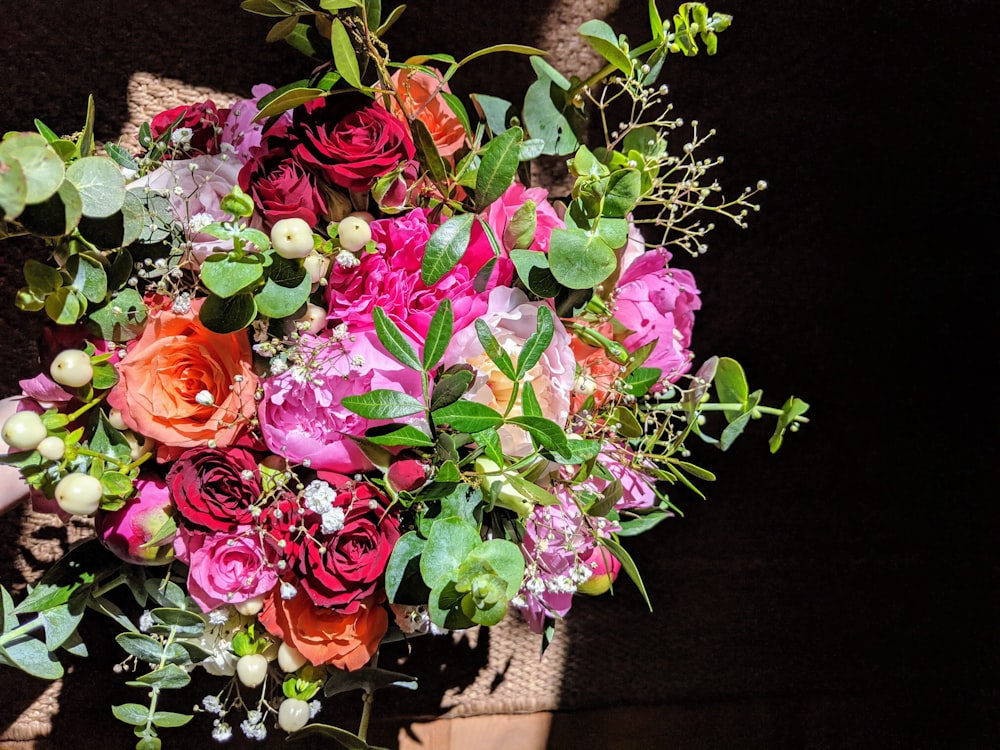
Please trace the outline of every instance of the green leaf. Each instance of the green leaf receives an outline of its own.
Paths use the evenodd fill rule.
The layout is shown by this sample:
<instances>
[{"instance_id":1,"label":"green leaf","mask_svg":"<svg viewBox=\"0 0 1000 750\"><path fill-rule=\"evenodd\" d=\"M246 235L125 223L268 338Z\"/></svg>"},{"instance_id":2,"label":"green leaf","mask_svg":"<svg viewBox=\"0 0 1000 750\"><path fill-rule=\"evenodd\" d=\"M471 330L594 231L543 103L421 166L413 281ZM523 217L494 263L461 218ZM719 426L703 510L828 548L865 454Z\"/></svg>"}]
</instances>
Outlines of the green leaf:
<instances>
[{"instance_id":1,"label":"green leaf","mask_svg":"<svg viewBox=\"0 0 1000 750\"><path fill-rule=\"evenodd\" d=\"M238 255L234 254L214 254L207 257L200 268L201 280L212 293L223 298L230 298L257 285L264 276L263 257L255 254Z\"/></svg>"},{"instance_id":2,"label":"green leaf","mask_svg":"<svg viewBox=\"0 0 1000 750\"><path fill-rule=\"evenodd\" d=\"M187 671L175 664L169 664L164 667L155 670L139 677L129 682L129 686L138 687L156 687L162 689L177 689L185 687L191 682L191 678Z\"/></svg>"},{"instance_id":3,"label":"green leaf","mask_svg":"<svg viewBox=\"0 0 1000 750\"><path fill-rule=\"evenodd\" d=\"M523 415L529 417L543 417L543 412L530 379L522 384L521 395L521 410Z\"/></svg>"},{"instance_id":4,"label":"green leaf","mask_svg":"<svg viewBox=\"0 0 1000 750\"><path fill-rule=\"evenodd\" d=\"M78 253L71 256L66 262L65 270L72 278L70 286L78 291L88 300L96 304L103 302L107 293L107 276L103 265L86 255Z\"/></svg>"},{"instance_id":5,"label":"green leaf","mask_svg":"<svg viewBox=\"0 0 1000 750\"><path fill-rule=\"evenodd\" d=\"M605 547L618 559L621 564L623 569L639 590L650 611L652 611L651 603L643 583L637 567L628 552L617 542L610 538L601 538L599 541L600 545Z\"/></svg>"},{"instance_id":6,"label":"green leaf","mask_svg":"<svg viewBox=\"0 0 1000 750\"><path fill-rule=\"evenodd\" d=\"M113 249L130 245L139 239L147 228L150 220L143 202L134 190L126 190L122 208L108 217L96 218L82 215L79 225L79 231L84 238L101 249Z\"/></svg>"},{"instance_id":7,"label":"green leaf","mask_svg":"<svg viewBox=\"0 0 1000 750\"><path fill-rule=\"evenodd\" d=\"M613 30L606 22L595 19L582 24L578 30L592 48L596 51L610 63L627 76L632 74L633 62L626 53L620 48L618 39Z\"/></svg>"},{"instance_id":8,"label":"green leaf","mask_svg":"<svg viewBox=\"0 0 1000 750\"><path fill-rule=\"evenodd\" d=\"M523 130L519 127L512 127L491 140L481 158L481 162L477 172L475 198L476 211L482 211L500 197L513 181L519 162L519 154L520 144L523 139Z\"/></svg>"},{"instance_id":9,"label":"green leaf","mask_svg":"<svg viewBox=\"0 0 1000 750\"><path fill-rule=\"evenodd\" d=\"M375 329L379 340L389 354L402 364L416 371L422 370L422 364L409 340L402 332L396 324L388 315L383 308L376 306L373 310L373 317Z\"/></svg>"},{"instance_id":10,"label":"green leaf","mask_svg":"<svg viewBox=\"0 0 1000 750\"><path fill-rule=\"evenodd\" d=\"M19 222L32 233L44 237L59 237L72 233L82 218L82 202L79 192L71 182L65 180L53 195L41 202L27 205L18 218Z\"/></svg>"},{"instance_id":11,"label":"green leaf","mask_svg":"<svg viewBox=\"0 0 1000 750\"><path fill-rule=\"evenodd\" d=\"M483 448L486 456L492 460L498 465L503 465L504 459L501 440L495 427L488 427L488 428L476 431L471 435L475 443Z\"/></svg>"},{"instance_id":12,"label":"green leaf","mask_svg":"<svg viewBox=\"0 0 1000 750\"><path fill-rule=\"evenodd\" d=\"M433 138L426 124L421 119L410 119L409 124L414 137L414 143L416 147L418 160L428 169L434 181L441 183L446 182L448 175L448 167L440 155Z\"/></svg>"},{"instance_id":13,"label":"green leaf","mask_svg":"<svg viewBox=\"0 0 1000 750\"><path fill-rule=\"evenodd\" d=\"M45 301L45 310L50 319L61 325L71 325L77 322L85 312L85 299L77 291L70 288L64 287L49 295Z\"/></svg>"},{"instance_id":14,"label":"green leaf","mask_svg":"<svg viewBox=\"0 0 1000 750\"><path fill-rule=\"evenodd\" d=\"M617 532L618 536L636 536L646 532L653 528L667 518L675 517L673 513L659 510L655 510L633 518L623 519L620 523L620 530Z\"/></svg>"},{"instance_id":15,"label":"green leaf","mask_svg":"<svg viewBox=\"0 0 1000 750\"><path fill-rule=\"evenodd\" d=\"M374 428L366 434L366 439L375 445L417 447L433 447L435 443L426 433L411 425L404 425L386 432L381 431L372 433L383 428Z\"/></svg>"},{"instance_id":16,"label":"green leaf","mask_svg":"<svg viewBox=\"0 0 1000 750\"><path fill-rule=\"evenodd\" d=\"M493 334L485 320L481 318L477 318L474 323L478 339L485 352L502 373L510 380L516 380L515 368L509 354L503 348Z\"/></svg>"},{"instance_id":17,"label":"green leaf","mask_svg":"<svg viewBox=\"0 0 1000 750\"><path fill-rule=\"evenodd\" d=\"M421 279L425 285L432 286L453 268L466 252L471 236L471 226L477 215L469 213L463 213L448 219L434 230L426 245L421 270Z\"/></svg>"},{"instance_id":18,"label":"green leaf","mask_svg":"<svg viewBox=\"0 0 1000 750\"><path fill-rule=\"evenodd\" d=\"M430 409L435 411L455 402L465 394L474 379L474 375L471 369L462 369L449 373L445 373L437 382L432 391Z\"/></svg>"},{"instance_id":19,"label":"green leaf","mask_svg":"<svg viewBox=\"0 0 1000 750\"><path fill-rule=\"evenodd\" d=\"M502 415L486 405L462 399L442 408L434 410L432 416L437 424L449 424L456 430L463 432L476 433L487 429L499 427L504 421Z\"/></svg>"},{"instance_id":20,"label":"green leaf","mask_svg":"<svg viewBox=\"0 0 1000 750\"><path fill-rule=\"evenodd\" d=\"M602 217L622 218L627 216L635 207L641 195L641 173L635 169L624 169L615 171L609 176L601 212Z\"/></svg>"},{"instance_id":21,"label":"green leaf","mask_svg":"<svg viewBox=\"0 0 1000 750\"><path fill-rule=\"evenodd\" d=\"M149 708L143 705L132 703L112 706L112 712L117 719L125 723L137 726L143 726L147 723L147 719L149 715Z\"/></svg>"},{"instance_id":22,"label":"green leaf","mask_svg":"<svg viewBox=\"0 0 1000 750\"><path fill-rule=\"evenodd\" d=\"M507 419L508 423L518 425L527 431L539 446L560 453L568 449L568 441L564 430L557 424L551 420L540 417L520 416Z\"/></svg>"},{"instance_id":23,"label":"green leaf","mask_svg":"<svg viewBox=\"0 0 1000 750\"><path fill-rule=\"evenodd\" d=\"M742 405L745 413L749 392L749 388L743 368L736 360L726 357L719 357L714 383L720 403L738 403ZM725 414L728 421L732 422L740 416L742 412L726 411Z\"/></svg>"},{"instance_id":24,"label":"green leaf","mask_svg":"<svg viewBox=\"0 0 1000 750\"><path fill-rule=\"evenodd\" d=\"M398 604L418 605L426 602L429 589L423 581L420 571L420 561L427 542L414 531L408 531L399 538L394 546L385 570L385 589L389 601Z\"/></svg>"},{"instance_id":25,"label":"green leaf","mask_svg":"<svg viewBox=\"0 0 1000 750\"><path fill-rule=\"evenodd\" d=\"M298 731L289 735L286 740L294 742L304 738L321 737L331 739L347 750L388 750L385 748L372 746L356 735L348 731L334 726L321 724L310 724Z\"/></svg>"},{"instance_id":26,"label":"green leaf","mask_svg":"<svg viewBox=\"0 0 1000 750\"><path fill-rule=\"evenodd\" d=\"M307 303L312 285L311 278L300 263L284 259L277 255L269 271L263 288L254 297L260 315L274 319L287 317L294 314Z\"/></svg>"},{"instance_id":27,"label":"green leaf","mask_svg":"<svg viewBox=\"0 0 1000 750\"><path fill-rule=\"evenodd\" d=\"M90 327L98 332L102 339L111 341L122 342L134 339L140 334L147 316L145 302L135 289L126 288L114 295L108 303L90 312L88 316Z\"/></svg>"},{"instance_id":28,"label":"green leaf","mask_svg":"<svg viewBox=\"0 0 1000 750\"><path fill-rule=\"evenodd\" d=\"M559 283L571 289L584 289L593 288L608 278L617 267L617 259L614 250L598 237L590 234L581 229L557 229L551 232L548 256L552 274Z\"/></svg>"},{"instance_id":29,"label":"green leaf","mask_svg":"<svg viewBox=\"0 0 1000 750\"><path fill-rule=\"evenodd\" d=\"M336 69L349 85L357 89L362 88L359 66L357 56L349 35L342 21L338 18L334 18L331 27L331 46Z\"/></svg>"},{"instance_id":30,"label":"green leaf","mask_svg":"<svg viewBox=\"0 0 1000 750\"><path fill-rule=\"evenodd\" d=\"M519 356L514 380L521 380L538 362L551 343L554 333L554 324L551 310L546 304L540 304L537 310L536 319L536 331L525 341Z\"/></svg>"},{"instance_id":31,"label":"green leaf","mask_svg":"<svg viewBox=\"0 0 1000 750\"><path fill-rule=\"evenodd\" d=\"M7 163L14 161L19 164L21 174L25 180L24 203L35 204L44 201L53 195L64 181L65 169L63 161L42 135L35 133L12 133L0 140L0 162Z\"/></svg>"},{"instance_id":32,"label":"green leaf","mask_svg":"<svg viewBox=\"0 0 1000 750\"><path fill-rule=\"evenodd\" d=\"M543 153L550 155L566 155L574 152L579 144L574 128L567 115L568 110L561 109L552 99L560 97L564 94L547 78L536 81L531 85L525 95L523 113L524 126L531 139L542 139L545 144Z\"/></svg>"},{"instance_id":33,"label":"green leaf","mask_svg":"<svg viewBox=\"0 0 1000 750\"><path fill-rule=\"evenodd\" d=\"M80 195L82 203L82 212L84 216L96 218L108 217L121 210L125 200L125 180L119 169L111 159L103 156L86 156L68 165L65 178L76 187Z\"/></svg>"},{"instance_id":34,"label":"green leaf","mask_svg":"<svg viewBox=\"0 0 1000 750\"><path fill-rule=\"evenodd\" d=\"M165 727L167 728L183 726L192 720L193 716L174 712L162 711L157 711L153 713L151 718L154 725L158 727Z\"/></svg>"},{"instance_id":35,"label":"green leaf","mask_svg":"<svg viewBox=\"0 0 1000 750\"><path fill-rule=\"evenodd\" d=\"M437 520L431 528L424 551L420 559L420 572L425 583L432 588L436 587L440 582L450 580L456 574L460 564L481 541L477 527L457 517L450 517Z\"/></svg>"},{"instance_id":36,"label":"green leaf","mask_svg":"<svg viewBox=\"0 0 1000 750\"><path fill-rule=\"evenodd\" d=\"M335 11L350 8L358 8L362 7L362 0L320 0L319 6L324 10Z\"/></svg>"},{"instance_id":37,"label":"green leaf","mask_svg":"<svg viewBox=\"0 0 1000 750\"><path fill-rule=\"evenodd\" d=\"M273 116L280 115L286 111L327 95L324 89L305 86L298 86L289 89L270 99L258 112L253 120L259 122Z\"/></svg>"},{"instance_id":38,"label":"green leaf","mask_svg":"<svg viewBox=\"0 0 1000 750\"><path fill-rule=\"evenodd\" d=\"M5 644L0 649L0 660L33 676L49 680L60 679L63 675L63 667L42 641L23 635L12 641Z\"/></svg>"},{"instance_id":39,"label":"green leaf","mask_svg":"<svg viewBox=\"0 0 1000 750\"><path fill-rule=\"evenodd\" d=\"M36 294L45 295L55 291L63 285L64 277L57 269L34 259L27 259L24 264L23 273L29 288Z\"/></svg>"},{"instance_id":40,"label":"green leaf","mask_svg":"<svg viewBox=\"0 0 1000 750\"><path fill-rule=\"evenodd\" d=\"M324 693L327 697L348 691L360 689L368 693L387 687L399 687L412 690L417 689L417 681L414 677L394 671L372 667L365 667L358 670L350 671L333 668L329 669L331 673L324 685Z\"/></svg>"},{"instance_id":41,"label":"green leaf","mask_svg":"<svg viewBox=\"0 0 1000 750\"><path fill-rule=\"evenodd\" d=\"M450 301L446 297L440 303L432 318L422 352L422 369L426 372L431 371L439 362L452 338L454 325L454 318Z\"/></svg>"},{"instance_id":42,"label":"green leaf","mask_svg":"<svg viewBox=\"0 0 1000 750\"><path fill-rule=\"evenodd\" d=\"M510 251L510 258L513 262L519 278L532 293L541 298L550 298L556 296L562 288L551 273L548 257L545 252L520 249Z\"/></svg>"},{"instance_id":43,"label":"green leaf","mask_svg":"<svg viewBox=\"0 0 1000 750\"><path fill-rule=\"evenodd\" d=\"M759 403L762 396L762 391L758 390L749 395L748 399L744 406L744 412L740 414L727 425L719 439L719 447L724 451L728 449L739 435L741 435L747 425L752 418L754 410Z\"/></svg>"},{"instance_id":44,"label":"green leaf","mask_svg":"<svg viewBox=\"0 0 1000 750\"><path fill-rule=\"evenodd\" d=\"M494 45L483 48L472 53L461 60L456 67L461 67L475 59L489 54L493 54L499 52L510 52L525 55L544 55L549 53L541 49L525 45L508 43Z\"/></svg>"},{"instance_id":45,"label":"green leaf","mask_svg":"<svg viewBox=\"0 0 1000 750\"><path fill-rule=\"evenodd\" d=\"M257 308L252 294L246 293L227 298L223 298L212 293L206 297L199 314L200 321L210 330L216 333L231 333L245 328L251 324L257 313Z\"/></svg>"},{"instance_id":46,"label":"green leaf","mask_svg":"<svg viewBox=\"0 0 1000 750\"><path fill-rule=\"evenodd\" d=\"M476 623L464 612L463 602L466 594L457 590L455 581L445 576L436 587L432 587L428 600L428 612L433 623L438 626L450 630L457 630L470 627Z\"/></svg>"},{"instance_id":47,"label":"green leaf","mask_svg":"<svg viewBox=\"0 0 1000 750\"><path fill-rule=\"evenodd\" d=\"M343 397L341 402L343 406L362 417L369 419L393 419L423 412L425 407L420 401L404 392L386 389L377 389L367 393Z\"/></svg>"},{"instance_id":48,"label":"green leaf","mask_svg":"<svg viewBox=\"0 0 1000 750\"><path fill-rule=\"evenodd\" d=\"M778 451L782 444L784 435L787 429L793 424L809 409L809 404L795 397L789 397L782 407L782 414L779 416L776 427L774 432L769 440L770 452L774 453Z\"/></svg>"},{"instance_id":49,"label":"green leaf","mask_svg":"<svg viewBox=\"0 0 1000 750\"><path fill-rule=\"evenodd\" d=\"M151 663L159 662L164 653L162 644L154 638L140 633L121 633L114 638L126 652L144 662Z\"/></svg>"},{"instance_id":50,"label":"green leaf","mask_svg":"<svg viewBox=\"0 0 1000 750\"><path fill-rule=\"evenodd\" d=\"M508 124L512 110L512 102L497 97L481 94L472 94L470 97L481 117L486 121L487 125L492 133L501 133L507 130Z\"/></svg>"},{"instance_id":51,"label":"green leaf","mask_svg":"<svg viewBox=\"0 0 1000 750\"><path fill-rule=\"evenodd\" d=\"M564 75L540 56L535 56L530 58L530 62L535 72L538 79L547 79L554 83L562 90L567 91L571 88L572 84Z\"/></svg>"},{"instance_id":52,"label":"green leaf","mask_svg":"<svg viewBox=\"0 0 1000 750\"><path fill-rule=\"evenodd\" d=\"M27 181L21 164L13 159L5 159L0 156L0 209L2 209L2 218L9 220L15 219L24 209L26 205L27 187Z\"/></svg>"}]
</instances>

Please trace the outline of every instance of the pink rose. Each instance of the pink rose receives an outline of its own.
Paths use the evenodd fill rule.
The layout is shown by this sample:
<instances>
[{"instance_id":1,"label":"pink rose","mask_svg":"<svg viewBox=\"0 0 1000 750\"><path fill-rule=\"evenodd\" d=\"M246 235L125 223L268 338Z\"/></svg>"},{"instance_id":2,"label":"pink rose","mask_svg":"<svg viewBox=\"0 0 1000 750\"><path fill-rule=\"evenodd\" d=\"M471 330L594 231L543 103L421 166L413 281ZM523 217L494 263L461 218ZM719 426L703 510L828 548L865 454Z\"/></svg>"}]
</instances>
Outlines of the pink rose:
<instances>
[{"instance_id":1,"label":"pink rose","mask_svg":"<svg viewBox=\"0 0 1000 750\"><path fill-rule=\"evenodd\" d=\"M202 155L189 159L177 159L165 162L155 170L144 177L129 184L129 189L144 189L162 192L170 201L174 215L178 217L185 231L186 239L192 243L191 256L198 265L216 249L224 251L232 249L232 240L223 240L202 232L201 229L211 223L231 220L231 216L220 208L221 201L238 182L242 162L232 156L216 155Z\"/></svg>"},{"instance_id":2,"label":"pink rose","mask_svg":"<svg viewBox=\"0 0 1000 750\"><path fill-rule=\"evenodd\" d=\"M354 333L350 340L336 341L304 334L300 342L300 350L308 367L295 366L263 380L263 394L258 413L264 439L270 451L293 462L307 462L311 468L350 473L372 469L373 465L351 436L362 437L367 429L387 421L362 418L341 405L344 396L361 394L378 389L388 389L414 394L421 393L420 374L403 366L385 352L373 330ZM426 427L422 419L414 416L412 424Z\"/></svg>"},{"instance_id":3,"label":"pink rose","mask_svg":"<svg viewBox=\"0 0 1000 750\"><path fill-rule=\"evenodd\" d=\"M230 534L205 534L182 531L183 556L189 567L187 583L189 594L203 611L207 612L227 604L237 604L268 593L279 581L268 550L261 546L260 535L255 531L246 529L241 532Z\"/></svg>"},{"instance_id":4,"label":"pink rose","mask_svg":"<svg viewBox=\"0 0 1000 750\"><path fill-rule=\"evenodd\" d=\"M144 473L135 480L136 494L120 508L114 511L99 511L95 517L95 529L102 544L119 558L127 562L139 565L158 565L170 562L174 556L173 545L174 533L152 546L146 546L175 513L165 481L154 473Z\"/></svg>"},{"instance_id":5,"label":"pink rose","mask_svg":"<svg viewBox=\"0 0 1000 750\"><path fill-rule=\"evenodd\" d=\"M434 228L428 222L426 209L415 209L401 216L371 222L372 237L376 245L376 253L362 253L359 266L347 269L335 264L328 280L327 305L332 320L346 322L351 331L372 328L373 307L382 307L388 315L404 332L417 341L425 340L431 320L441 301L448 297L451 301L456 330L467 327L486 310L486 295L475 292L476 275L493 256L492 251L478 252L471 250L465 253L456 266L430 287L421 280L421 267L427 242Z\"/></svg>"},{"instance_id":6,"label":"pink rose","mask_svg":"<svg viewBox=\"0 0 1000 750\"><path fill-rule=\"evenodd\" d=\"M344 97L330 96L308 102L295 110L295 124L300 141L295 148L295 155L302 163L331 183L356 193L369 190L378 178L389 173L401 163L414 159L415 149L406 124L380 106L372 103L352 111L345 111Z\"/></svg>"},{"instance_id":7,"label":"pink rose","mask_svg":"<svg viewBox=\"0 0 1000 750\"><path fill-rule=\"evenodd\" d=\"M554 332L552 340L536 365L529 370L525 379L531 383L544 417L564 427L569 416L571 394L574 385L576 362L570 344L570 337L561 321L554 316ZM465 398L487 405L501 413L506 413L512 392L512 383L487 356L479 340L474 326L457 328L443 360L446 365L467 364L473 367L476 377ZM538 308L545 302L530 302L521 290L505 287L499 287L490 291L488 308L481 317L503 348L516 359L526 340L535 332ZM526 456L532 449L530 438L523 429L505 424L499 430L505 453L515 456ZM519 396L510 412L510 416L522 416Z\"/></svg>"},{"instance_id":8,"label":"pink rose","mask_svg":"<svg viewBox=\"0 0 1000 750\"><path fill-rule=\"evenodd\" d=\"M656 344L645 365L661 369L665 380L673 382L689 370L693 356L689 349L694 321L694 312L702 306L692 273L688 271L668 267L671 254L662 248L641 253L622 273L611 301L615 324L615 339L632 351L656 340Z\"/></svg>"},{"instance_id":9,"label":"pink rose","mask_svg":"<svg viewBox=\"0 0 1000 750\"><path fill-rule=\"evenodd\" d=\"M191 129L191 137L184 151L185 155L194 156L200 154L217 154L219 149L218 129L226 117L227 109L219 110L212 100L188 105L182 105L160 113L151 120L150 127L154 139L163 134L174 121L181 117L180 121L174 129L175 134L180 128ZM168 150L167 159L172 155Z\"/></svg>"}]
</instances>

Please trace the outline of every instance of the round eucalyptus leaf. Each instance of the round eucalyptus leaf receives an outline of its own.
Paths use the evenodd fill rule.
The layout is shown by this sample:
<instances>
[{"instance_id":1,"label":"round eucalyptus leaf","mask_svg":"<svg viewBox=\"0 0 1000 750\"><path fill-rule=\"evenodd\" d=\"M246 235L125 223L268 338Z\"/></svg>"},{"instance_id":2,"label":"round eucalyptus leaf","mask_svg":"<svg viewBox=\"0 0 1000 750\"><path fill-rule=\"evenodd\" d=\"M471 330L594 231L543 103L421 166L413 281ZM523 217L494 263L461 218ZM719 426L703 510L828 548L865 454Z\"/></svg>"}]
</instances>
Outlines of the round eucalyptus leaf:
<instances>
[{"instance_id":1,"label":"round eucalyptus leaf","mask_svg":"<svg viewBox=\"0 0 1000 750\"><path fill-rule=\"evenodd\" d=\"M27 204L38 203L47 199L55 193L63 182L66 169L61 158L49 145L44 137L36 133L13 133L0 142L0 161L16 161L20 164L26 183L25 200Z\"/></svg>"},{"instance_id":2,"label":"round eucalyptus leaf","mask_svg":"<svg viewBox=\"0 0 1000 750\"><path fill-rule=\"evenodd\" d=\"M82 203L79 193L73 184L65 180L55 193L42 202L27 205L17 220L30 232L43 237L60 237L71 233L78 224L82 215Z\"/></svg>"},{"instance_id":3,"label":"round eucalyptus leaf","mask_svg":"<svg viewBox=\"0 0 1000 750\"><path fill-rule=\"evenodd\" d=\"M124 203L126 190L124 178L116 165L110 158L102 156L88 156L73 162L66 170L66 178L76 186L81 195L84 215L94 218L108 217L121 210Z\"/></svg>"}]
</instances>

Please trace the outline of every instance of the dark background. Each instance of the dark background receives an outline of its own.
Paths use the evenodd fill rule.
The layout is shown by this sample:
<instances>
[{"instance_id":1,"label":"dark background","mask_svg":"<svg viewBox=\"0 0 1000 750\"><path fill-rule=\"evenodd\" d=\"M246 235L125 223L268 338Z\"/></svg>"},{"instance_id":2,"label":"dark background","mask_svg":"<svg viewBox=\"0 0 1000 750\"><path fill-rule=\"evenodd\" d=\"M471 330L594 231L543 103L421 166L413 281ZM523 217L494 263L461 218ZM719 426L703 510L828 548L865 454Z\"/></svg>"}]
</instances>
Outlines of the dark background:
<instances>
[{"instance_id":1,"label":"dark background","mask_svg":"<svg viewBox=\"0 0 1000 750\"><path fill-rule=\"evenodd\" d=\"M639 630L622 627L621 614L643 610L633 590L577 605L582 616L605 618L606 637L633 662L608 662L604 648L573 651L564 693L584 692L583 706L660 705L664 748L1000 748L995 408L997 156L995 107L998 91L995 45L1000 6L987 0L864 2L860 0L723 0L709 7L736 16L715 58L672 59L665 74L678 114L719 130L712 147L727 157L722 181L734 192L763 177L770 185L748 231L719 230L708 255L692 263L705 302L694 333L699 360L716 353L736 357L772 405L793 393L812 403L811 422L774 457L767 455L767 425L757 426L724 457L704 451L701 460L720 474L706 501L678 497L686 516L630 544L655 606ZM246 91L256 81L284 82L305 72L294 52L261 44L268 24L217 3L1 2L0 131L27 128L36 115L59 132L78 129L89 91L97 97L101 138L114 138L128 116L123 95L130 72L142 69L223 90ZM537 22L555 3L414 0L391 40L396 57L419 51L465 52L503 40L533 43ZM19 281L20 251L5 249L0 257L6 395L36 367L26 352L37 330L8 303ZM468 89L517 96L529 74L521 60L499 59L469 71ZM611 24L644 42L645 1L623 0ZM599 700L573 682L589 680L610 686ZM552 747L571 746L561 741L573 716L556 722ZM74 729L69 718L57 720L56 736L70 737ZM564 629L574 643L574 611Z\"/></svg>"}]
</instances>

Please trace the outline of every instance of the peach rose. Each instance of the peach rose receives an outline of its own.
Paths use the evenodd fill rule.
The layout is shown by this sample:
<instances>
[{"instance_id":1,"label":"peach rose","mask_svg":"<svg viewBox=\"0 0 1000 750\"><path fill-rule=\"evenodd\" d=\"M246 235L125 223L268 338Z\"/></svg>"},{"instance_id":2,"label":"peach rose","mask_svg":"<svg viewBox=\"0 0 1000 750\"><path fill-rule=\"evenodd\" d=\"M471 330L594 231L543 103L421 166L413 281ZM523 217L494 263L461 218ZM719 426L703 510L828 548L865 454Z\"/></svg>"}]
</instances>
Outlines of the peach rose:
<instances>
[{"instance_id":1,"label":"peach rose","mask_svg":"<svg viewBox=\"0 0 1000 750\"><path fill-rule=\"evenodd\" d=\"M393 114L404 119L417 118L426 125L441 156L448 157L457 152L465 143L466 133L460 121L439 92L450 92L446 83L442 85L439 77L420 70L410 69L400 69L392 77L392 82L399 96L398 101L393 102ZM398 107L398 102L402 103L402 111Z\"/></svg>"},{"instance_id":2,"label":"peach rose","mask_svg":"<svg viewBox=\"0 0 1000 750\"><path fill-rule=\"evenodd\" d=\"M286 585L276 587L266 596L264 606L257 618L267 631L292 645L315 666L327 664L351 671L361 669L371 660L388 628L388 615L384 608L378 605L375 597L369 597L353 614L345 614L315 605L305 593L300 591L289 599L282 598L280 591Z\"/></svg>"},{"instance_id":3,"label":"peach rose","mask_svg":"<svg viewBox=\"0 0 1000 750\"><path fill-rule=\"evenodd\" d=\"M109 395L109 404L121 411L123 421L131 429L159 443L157 460L170 460L188 448L204 446L213 440L216 447L226 447L235 441L255 412L254 394L258 379L251 369L252 353L246 333L218 334L207 329L197 317L203 300L195 300L184 315L167 310L153 311L141 336L129 344L127 354L117 366L120 380Z\"/></svg>"}]
</instances>

